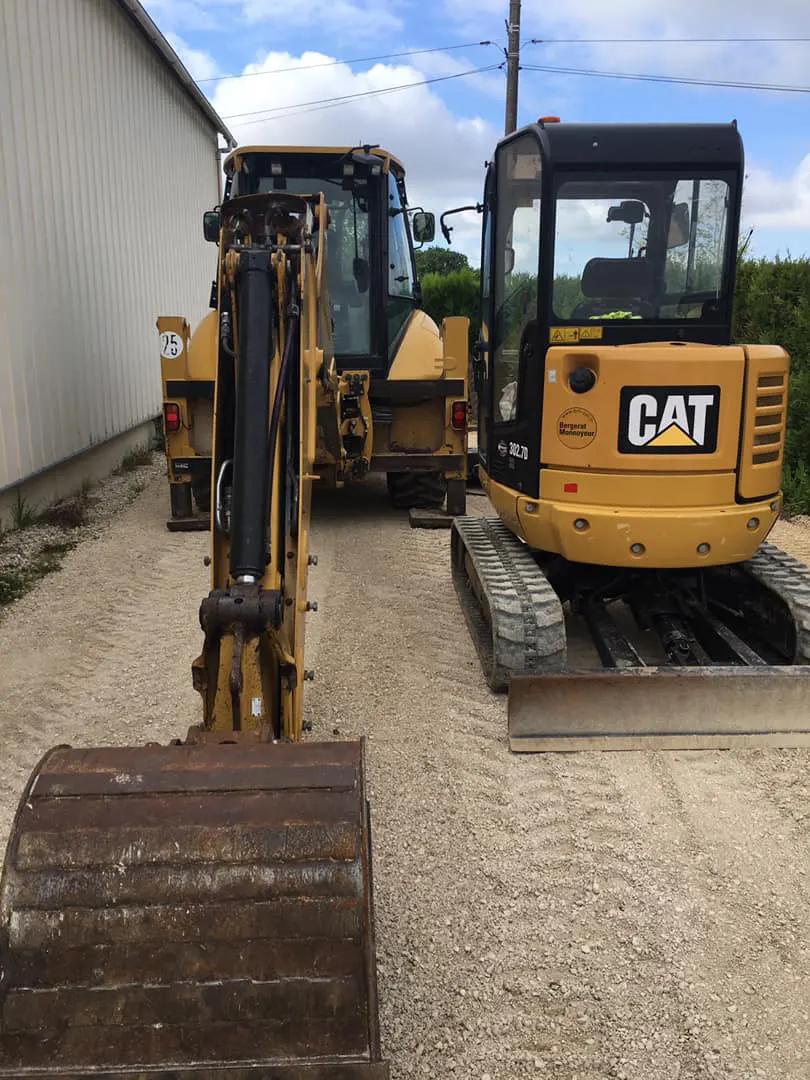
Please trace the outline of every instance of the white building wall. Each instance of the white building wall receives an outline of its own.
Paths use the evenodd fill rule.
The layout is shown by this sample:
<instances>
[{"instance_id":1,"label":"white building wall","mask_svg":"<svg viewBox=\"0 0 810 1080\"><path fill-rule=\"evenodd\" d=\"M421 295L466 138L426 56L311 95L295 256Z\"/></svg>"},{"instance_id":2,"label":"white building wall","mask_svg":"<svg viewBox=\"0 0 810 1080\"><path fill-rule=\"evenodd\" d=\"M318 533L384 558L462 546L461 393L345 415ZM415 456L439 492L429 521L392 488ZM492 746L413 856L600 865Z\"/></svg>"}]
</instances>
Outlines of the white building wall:
<instances>
[{"instance_id":1,"label":"white building wall","mask_svg":"<svg viewBox=\"0 0 810 1080\"><path fill-rule=\"evenodd\" d=\"M212 126L115 0L0 0L0 490L140 423L159 412L161 397L159 354L155 320L159 314L184 314L194 325L205 314L217 252L202 239L202 213L218 201L217 136Z\"/></svg>"}]
</instances>

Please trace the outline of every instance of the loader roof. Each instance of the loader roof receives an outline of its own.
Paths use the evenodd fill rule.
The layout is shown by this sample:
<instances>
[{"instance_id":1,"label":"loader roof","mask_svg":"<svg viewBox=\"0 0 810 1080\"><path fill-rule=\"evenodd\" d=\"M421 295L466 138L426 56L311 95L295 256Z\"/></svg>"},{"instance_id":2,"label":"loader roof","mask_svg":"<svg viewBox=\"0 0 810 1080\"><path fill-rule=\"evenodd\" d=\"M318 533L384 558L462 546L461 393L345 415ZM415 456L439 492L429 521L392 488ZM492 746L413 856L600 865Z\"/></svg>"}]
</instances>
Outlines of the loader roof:
<instances>
[{"instance_id":1,"label":"loader roof","mask_svg":"<svg viewBox=\"0 0 810 1080\"><path fill-rule=\"evenodd\" d=\"M236 169L236 160L240 157L250 154L272 154L280 156L321 155L340 157L344 156L358 147L344 146L340 147L330 146L301 146L249 145L240 146L229 154L223 165L226 175L231 176ZM370 148L370 153L383 159L385 169L391 169L400 175L404 175L405 169L401 162L391 153L379 147Z\"/></svg>"},{"instance_id":2,"label":"loader roof","mask_svg":"<svg viewBox=\"0 0 810 1080\"><path fill-rule=\"evenodd\" d=\"M721 169L741 169L743 162L742 141L735 122L725 124L709 123L592 124L588 123L538 123L530 126L536 131L541 142L546 160L555 168L608 167L650 168L672 166Z\"/></svg>"}]
</instances>

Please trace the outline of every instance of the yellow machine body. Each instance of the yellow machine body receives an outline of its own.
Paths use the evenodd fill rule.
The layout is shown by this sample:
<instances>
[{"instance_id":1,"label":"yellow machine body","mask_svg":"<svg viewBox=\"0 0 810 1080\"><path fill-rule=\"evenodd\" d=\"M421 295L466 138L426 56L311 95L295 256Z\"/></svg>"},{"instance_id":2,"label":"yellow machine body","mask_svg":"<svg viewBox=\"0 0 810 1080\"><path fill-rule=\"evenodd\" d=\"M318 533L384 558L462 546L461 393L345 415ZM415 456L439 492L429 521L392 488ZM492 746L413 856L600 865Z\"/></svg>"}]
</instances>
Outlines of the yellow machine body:
<instances>
[{"instance_id":1,"label":"yellow machine body","mask_svg":"<svg viewBox=\"0 0 810 1080\"><path fill-rule=\"evenodd\" d=\"M778 345L732 344L732 307L743 171L742 144L735 124L592 125L540 121L504 138L488 167L483 204L481 330L475 356L480 477L497 517L456 518L451 531L452 575L490 688L509 692L509 746L517 751L810 745L810 723L802 706L810 686L810 570L766 541L781 512L790 358Z\"/></svg>"},{"instance_id":2,"label":"yellow machine body","mask_svg":"<svg viewBox=\"0 0 810 1080\"><path fill-rule=\"evenodd\" d=\"M641 568L682 568L722 565L750 560L768 535L781 510L781 473L786 425L789 358L782 348L767 346L710 346L654 343L645 345L592 347L575 351L554 345L546 354L542 422L539 498L528 498L480 472L487 492L500 517L533 549L560 555L574 563ZM619 449L620 394L623 387L667 388L670 406L645 401L638 425L655 453L622 454ZM660 454L662 447L696 448L695 437L705 437L705 422L689 404L690 388L704 383L716 387L722 402L716 444L709 453ZM586 401L568 385L573 368L587 365L598 377ZM690 432L690 420L701 428Z\"/></svg>"},{"instance_id":3,"label":"yellow machine body","mask_svg":"<svg viewBox=\"0 0 810 1080\"><path fill-rule=\"evenodd\" d=\"M163 403L163 427L172 516L166 524L174 531L204 530L208 528L213 427L213 405L217 343L217 316L211 311L193 333L184 317L162 316L156 321L159 338Z\"/></svg>"},{"instance_id":4,"label":"yellow machine body","mask_svg":"<svg viewBox=\"0 0 810 1080\"><path fill-rule=\"evenodd\" d=\"M377 148L264 146L244 146L230 153L223 165L227 180L225 198L266 191L322 191L330 206L331 300L318 317L333 323L336 376L352 381L342 385L343 411L336 438L331 416L335 405L328 389L319 391L314 468L322 488L364 479L371 472L385 472L392 501L399 507L446 507L449 514L463 513L466 506L468 365L467 320L449 319L441 329L421 308L414 264L414 215L407 207L404 167L392 154ZM178 358L163 359L164 351L188 342L188 331L180 335L173 319L159 319L164 385L164 414L173 401L179 403L183 427L165 438L173 509L169 528L193 528L189 486L194 487L196 510L204 512L205 496L195 497L201 488L211 489L211 459L199 440L191 438L211 417L205 412L216 360L216 314L211 312ZM189 484L192 476L201 478L198 485Z\"/></svg>"}]
</instances>

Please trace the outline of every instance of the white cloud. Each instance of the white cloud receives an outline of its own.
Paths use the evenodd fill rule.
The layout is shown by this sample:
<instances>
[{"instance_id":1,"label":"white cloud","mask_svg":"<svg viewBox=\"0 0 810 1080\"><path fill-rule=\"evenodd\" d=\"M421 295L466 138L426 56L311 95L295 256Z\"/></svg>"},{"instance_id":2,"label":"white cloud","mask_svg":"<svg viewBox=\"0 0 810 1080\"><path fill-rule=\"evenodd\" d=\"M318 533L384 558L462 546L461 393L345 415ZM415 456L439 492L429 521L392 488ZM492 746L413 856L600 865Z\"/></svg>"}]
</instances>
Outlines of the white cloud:
<instances>
[{"instance_id":1,"label":"white cloud","mask_svg":"<svg viewBox=\"0 0 810 1080\"><path fill-rule=\"evenodd\" d=\"M219 69L215 59L207 52L195 49L190 46L180 37L176 33L168 32L164 35L184 65L195 80L200 80L212 78L217 75Z\"/></svg>"},{"instance_id":2,"label":"white cloud","mask_svg":"<svg viewBox=\"0 0 810 1080\"><path fill-rule=\"evenodd\" d=\"M430 86L420 85L406 90L344 102L337 108L306 107L305 103L380 90L424 79L423 73L408 65L377 64L366 72L354 73L344 64L312 68L332 58L313 52L297 58L285 53L269 53L262 64L248 65L246 73L292 67L294 71L280 75L263 75L219 84L212 102L241 144L354 146L364 142L379 143L404 163L410 202L440 214L444 209L481 200L485 161L490 158L501 132L470 110L471 116L455 116ZM453 217L453 247L463 251L477 264L480 250L480 218L473 213ZM303 105L289 111L227 119L235 115L290 105Z\"/></svg>"},{"instance_id":3,"label":"white cloud","mask_svg":"<svg viewBox=\"0 0 810 1080\"><path fill-rule=\"evenodd\" d=\"M810 152L799 164L792 175L783 179L777 178L767 169L752 164L748 169L743 201L743 216L747 226L757 229L810 229Z\"/></svg>"}]
</instances>

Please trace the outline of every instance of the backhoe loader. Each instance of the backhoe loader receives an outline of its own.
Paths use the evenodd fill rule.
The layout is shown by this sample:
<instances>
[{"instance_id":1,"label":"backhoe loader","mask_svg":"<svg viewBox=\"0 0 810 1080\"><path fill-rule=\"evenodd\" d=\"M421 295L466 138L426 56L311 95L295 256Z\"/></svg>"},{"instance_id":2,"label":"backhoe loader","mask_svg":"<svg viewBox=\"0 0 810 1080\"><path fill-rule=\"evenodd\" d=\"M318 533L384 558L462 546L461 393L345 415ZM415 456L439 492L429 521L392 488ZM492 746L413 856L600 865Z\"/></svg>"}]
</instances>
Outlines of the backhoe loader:
<instances>
[{"instance_id":1,"label":"backhoe loader","mask_svg":"<svg viewBox=\"0 0 810 1080\"><path fill-rule=\"evenodd\" d=\"M780 346L731 344L731 317L743 173L743 148L736 124L568 125L547 117L501 141L487 170L482 211L481 329L474 362L479 404L479 474L497 518L456 517L451 532L452 574L491 689L508 692L509 741L513 751L810 745L810 570L765 541L782 510L781 476L787 413L789 358Z\"/></svg>"},{"instance_id":2,"label":"backhoe loader","mask_svg":"<svg viewBox=\"0 0 810 1080\"><path fill-rule=\"evenodd\" d=\"M20 802L8 844L0 893L0 1077L122 1080L385 1080L390 1073L380 1054L369 831L362 742L301 742L304 645L311 499L317 422L341 430L346 397L357 396L336 366L327 311L327 208L323 196L271 191L233 196L206 219L219 241L212 441L211 589L200 605L203 650L192 666L193 683L203 699L203 722L170 746L50 750L35 768Z\"/></svg>"},{"instance_id":3,"label":"backhoe loader","mask_svg":"<svg viewBox=\"0 0 810 1080\"><path fill-rule=\"evenodd\" d=\"M385 472L392 504L402 508L438 508L445 504L448 516L466 512L467 439L467 357L445 347L438 327L422 309L413 253L414 245L433 239L434 215L408 206L403 165L387 151L371 146L351 148L246 146L235 149L225 161L225 199L269 192L324 193L329 210L330 256L329 285L337 371L351 377L357 392L346 406L345 426L338 441L330 424L317 420L315 467L321 489L364 479L370 471ZM216 316L212 311L191 336L183 318L162 317L158 320L164 397L164 420L172 509L169 529L184 529L206 524L211 463L208 439L215 358Z\"/></svg>"}]
</instances>

